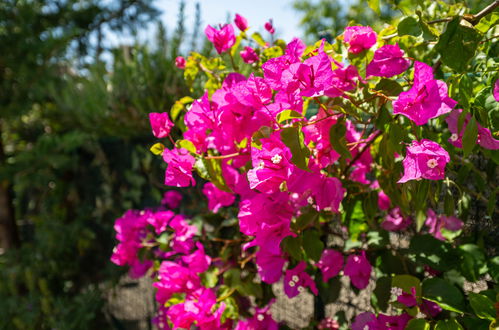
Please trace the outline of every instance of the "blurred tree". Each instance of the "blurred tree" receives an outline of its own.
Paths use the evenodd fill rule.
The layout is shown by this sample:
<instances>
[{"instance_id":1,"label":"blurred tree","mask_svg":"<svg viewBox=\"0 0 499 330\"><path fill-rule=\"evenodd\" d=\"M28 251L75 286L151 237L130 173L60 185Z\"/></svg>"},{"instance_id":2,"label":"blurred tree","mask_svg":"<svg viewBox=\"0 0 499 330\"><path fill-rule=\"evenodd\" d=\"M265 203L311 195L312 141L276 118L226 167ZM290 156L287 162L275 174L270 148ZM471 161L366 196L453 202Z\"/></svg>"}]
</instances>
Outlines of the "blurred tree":
<instances>
[{"instance_id":1,"label":"blurred tree","mask_svg":"<svg viewBox=\"0 0 499 330\"><path fill-rule=\"evenodd\" d=\"M0 45L9 48L0 53L0 148L0 167L6 164L4 133L5 121L13 117L19 117L31 109L34 103L46 100L45 86L49 82L59 80L62 73L70 68L68 64L71 57L87 55L93 52L97 56L102 50L101 39L104 31L118 31L133 30L149 21L159 13L152 5L152 0L118 0L110 1L88 0L5 0L0 3ZM20 240L12 207L13 203L12 184L8 177L0 177L0 249L7 249L14 246L19 246ZM98 41L92 44L93 38Z\"/></svg>"},{"instance_id":2,"label":"blurred tree","mask_svg":"<svg viewBox=\"0 0 499 330\"><path fill-rule=\"evenodd\" d=\"M303 27L306 37L313 41L318 39L325 38L330 41L333 36L340 35L349 22L355 22L355 24L367 25L379 30L384 23L389 23L394 19L401 18L402 14L398 9L406 7L411 7L415 8L418 0L320 0L316 1L306 0L295 0L293 4L295 10L302 13L302 18L299 24ZM452 3L461 2L475 13L480 8L480 2L483 7L483 0L439 0L442 2ZM409 12L403 14L409 15Z\"/></svg>"},{"instance_id":3,"label":"blurred tree","mask_svg":"<svg viewBox=\"0 0 499 330\"><path fill-rule=\"evenodd\" d=\"M104 293L122 273L109 260L114 242L112 227L114 220L128 208L141 208L159 204L164 185L158 181L162 164L143 146L154 143L147 117L148 113L169 111L177 95L188 93L181 76L183 72L174 66L174 58L182 47L194 43L182 36L187 32L177 30L168 37L165 28L158 22L157 36L152 47L139 42L105 50L104 35L110 31L133 31L157 16L151 0L90 1L0 1L0 44L9 49L0 53L0 329L99 329L112 327L104 314Z\"/></svg>"}]
</instances>

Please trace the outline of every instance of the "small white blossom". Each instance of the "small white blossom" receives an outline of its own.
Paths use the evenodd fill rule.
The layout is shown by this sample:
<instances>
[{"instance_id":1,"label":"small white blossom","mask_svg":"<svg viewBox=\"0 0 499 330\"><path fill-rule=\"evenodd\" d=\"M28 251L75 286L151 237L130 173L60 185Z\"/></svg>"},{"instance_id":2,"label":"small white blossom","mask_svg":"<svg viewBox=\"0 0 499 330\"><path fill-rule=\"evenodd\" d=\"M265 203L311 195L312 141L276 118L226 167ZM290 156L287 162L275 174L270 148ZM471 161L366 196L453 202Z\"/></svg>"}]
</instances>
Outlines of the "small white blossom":
<instances>
[{"instance_id":1,"label":"small white blossom","mask_svg":"<svg viewBox=\"0 0 499 330\"><path fill-rule=\"evenodd\" d=\"M258 314L257 317L258 321L263 321L265 317L263 314Z\"/></svg>"},{"instance_id":2,"label":"small white blossom","mask_svg":"<svg viewBox=\"0 0 499 330\"><path fill-rule=\"evenodd\" d=\"M279 164L281 162L282 158L282 156L278 154L275 154L271 159L272 163L275 164Z\"/></svg>"},{"instance_id":3,"label":"small white blossom","mask_svg":"<svg viewBox=\"0 0 499 330\"><path fill-rule=\"evenodd\" d=\"M288 285L291 287L293 287L297 284L295 282L291 280L292 281L289 281Z\"/></svg>"},{"instance_id":4,"label":"small white blossom","mask_svg":"<svg viewBox=\"0 0 499 330\"><path fill-rule=\"evenodd\" d=\"M438 161L435 159L429 159L427 162L427 166L430 168L434 168L438 165Z\"/></svg>"},{"instance_id":5,"label":"small white blossom","mask_svg":"<svg viewBox=\"0 0 499 330\"><path fill-rule=\"evenodd\" d=\"M450 138L452 142L453 141L454 142L458 140L458 135L455 133L453 133Z\"/></svg>"},{"instance_id":6,"label":"small white blossom","mask_svg":"<svg viewBox=\"0 0 499 330\"><path fill-rule=\"evenodd\" d=\"M293 275L292 277L292 281L297 282L299 281L299 277L297 275Z\"/></svg>"}]
</instances>

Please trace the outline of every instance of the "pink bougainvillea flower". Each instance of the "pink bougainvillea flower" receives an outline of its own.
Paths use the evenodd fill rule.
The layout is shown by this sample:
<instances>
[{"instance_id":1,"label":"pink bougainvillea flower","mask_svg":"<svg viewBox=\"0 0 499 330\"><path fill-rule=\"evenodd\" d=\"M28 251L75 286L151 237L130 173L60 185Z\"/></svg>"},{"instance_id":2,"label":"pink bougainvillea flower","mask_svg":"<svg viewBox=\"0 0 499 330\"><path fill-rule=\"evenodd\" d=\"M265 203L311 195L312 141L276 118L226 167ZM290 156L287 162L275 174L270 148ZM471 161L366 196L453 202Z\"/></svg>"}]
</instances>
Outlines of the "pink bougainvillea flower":
<instances>
[{"instance_id":1,"label":"pink bougainvillea flower","mask_svg":"<svg viewBox=\"0 0 499 330\"><path fill-rule=\"evenodd\" d=\"M356 181L363 184L370 184L371 182L367 179L367 175L371 170L373 159L371 154L371 150L370 146L366 146L366 143L358 143L362 138L361 133L357 131L354 124L350 120L346 120L346 128L347 130L345 136L347 143L357 143L350 150L352 157L357 158L358 153L362 152L361 156L355 161L351 167L352 171L350 174L350 180ZM366 140L366 142L373 138L377 132L373 132Z\"/></svg>"},{"instance_id":2,"label":"pink bougainvillea flower","mask_svg":"<svg viewBox=\"0 0 499 330\"><path fill-rule=\"evenodd\" d=\"M366 257L365 250L359 255L350 255L347 260L344 270L345 275L349 276L352 284L359 289L364 289L368 285L372 269L372 267Z\"/></svg>"},{"instance_id":3,"label":"pink bougainvillea flower","mask_svg":"<svg viewBox=\"0 0 499 330\"><path fill-rule=\"evenodd\" d=\"M330 97L334 97L343 96L344 92L354 90L357 86L357 82L363 80L360 76L356 67L352 65L347 66L349 67L344 68L340 67L332 71L331 80L330 86L326 90L324 94Z\"/></svg>"},{"instance_id":4,"label":"pink bougainvillea flower","mask_svg":"<svg viewBox=\"0 0 499 330\"><path fill-rule=\"evenodd\" d=\"M414 83L411 89L400 94L398 98L393 103L393 110L394 114L402 114L411 120L417 125L423 125L427 123L429 119L435 118L451 111L456 106L457 102L449 97L447 85L443 81L433 79L433 68L424 63L415 61Z\"/></svg>"},{"instance_id":5,"label":"pink bougainvillea flower","mask_svg":"<svg viewBox=\"0 0 499 330\"><path fill-rule=\"evenodd\" d=\"M420 311L428 316L433 318L437 316L443 309L436 303L422 298L422 302L419 306Z\"/></svg>"},{"instance_id":6,"label":"pink bougainvillea flower","mask_svg":"<svg viewBox=\"0 0 499 330\"><path fill-rule=\"evenodd\" d=\"M169 190L164 193L163 198L160 203L171 209L174 209L180 206L180 204L183 198L182 194L178 191L174 190Z\"/></svg>"},{"instance_id":7,"label":"pink bougainvillea flower","mask_svg":"<svg viewBox=\"0 0 499 330\"><path fill-rule=\"evenodd\" d=\"M245 31L248 29L248 22L246 18L238 14L236 14L235 17L234 22L237 27L239 30L244 32Z\"/></svg>"},{"instance_id":8,"label":"pink bougainvillea flower","mask_svg":"<svg viewBox=\"0 0 499 330\"><path fill-rule=\"evenodd\" d=\"M178 56L177 58L176 56L175 63L176 67L180 69L185 69L186 65L186 61L184 57L180 56Z\"/></svg>"},{"instance_id":9,"label":"pink bougainvillea flower","mask_svg":"<svg viewBox=\"0 0 499 330\"><path fill-rule=\"evenodd\" d=\"M240 53L240 55L245 63L251 64L259 61L259 57L258 55L252 47L246 46Z\"/></svg>"},{"instance_id":10,"label":"pink bougainvillea flower","mask_svg":"<svg viewBox=\"0 0 499 330\"><path fill-rule=\"evenodd\" d=\"M405 71L409 68L411 64L410 60L404 57L404 53L397 44L393 45L385 45L375 51L373 60L369 63L366 70L366 74L369 76L376 76L389 78L396 75L400 74Z\"/></svg>"},{"instance_id":11,"label":"pink bougainvillea flower","mask_svg":"<svg viewBox=\"0 0 499 330\"><path fill-rule=\"evenodd\" d=\"M344 37L344 41L349 44L349 52L356 54L360 53L364 50L371 48L376 43L377 39L377 34L373 31L371 27L365 26L351 26L345 28Z\"/></svg>"},{"instance_id":12,"label":"pink bougainvillea flower","mask_svg":"<svg viewBox=\"0 0 499 330\"><path fill-rule=\"evenodd\" d=\"M168 113L164 112L166 113L149 113L149 118L153 133L154 136L158 138L163 138L169 135L169 134L171 130L174 125L172 121L170 119Z\"/></svg>"},{"instance_id":13,"label":"pink bougainvillea flower","mask_svg":"<svg viewBox=\"0 0 499 330\"><path fill-rule=\"evenodd\" d=\"M390 316L382 314L378 315L376 324L369 324L369 329L376 329L399 330L405 330L407 323L413 318L409 314L405 313L397 316Z\"/></svg>"},{"instance_id":14,"label":"pink bougainvillea flower","mask_svg":"<svg viewBox=\"0 0 499 330\"><path fill-rule=\"evenodd\" d=\"M262 143L261 149L255 148L251 148L251 152L253 168L248 171L248 180L251 188L265 193L278 191L281 184L283 182L289 177L292 165L290 161L292 157L290 150L275 134L270 138L261 139Z\"/></svg>"},{"instance_id":15,"label":"pink bougainvillea flower","mask_svg":"<svg viewBox=\"0 0 499 330\"><path fill-rule=\"evenodd\" d=\"M163 304L175 293L187 293L192 292L200 288L200 280L198 276L188 268L171 261L163 261L160 266L158 273L159 282L156 282L152 285L157 288L156 299L159 303Z\"/></svg>"},{"instance_id":16,"label":"pink bougainvillea flower","mask_svg":"<svg viewBox=\"0 0 499 330\"><path fill-rule=\"evenodd\" d=\"M182 260L186 265L190 269L196 273L202 273L206 271L209 267L211 263L211 258L205 254L204 246L198 242L196 244L197 250L189 255L182 256Z\"/></svg>"},{"instance_id":17,"label":"pink bougainvillea flower","mask_svg":"<svg viewBox=\"0 0 499 330\"><path fill-rule=\"evenodd\" d=\"M417 305L416 292L416 291L415 287L411 287L411 292L409 293L405 292L401 292L403 293L397 297L397 301L402 304L403 304L408 307L412 307Z\"/></svg>"},{"instance_id":18,"label":"pink bougainvillea flower","mask_svg":"<svg viewBox=\"0 0 499 330\"><path fill-rule=\"evenodd\" d=\"M458 122L459 118L463 110L461 109L456 109L449 114L446 119L448 126L449 130L452 134L449 140L450 143L456 147L462 148L462 138L466 128L472 116L468 113L464 119L462 128L459 131ZM477 124L478 130L477 143L484 148L492 150L499 150L499 140L495 139L492 135L489 129L482 127L478 122Z\"/></svg>"},{"instance_id":19,"label":"pink bougainvillea flower","mask_svg":"<svg viewBox=\"0 0 499 330\"><path fill-rule=\"evenodd\" d=\"M276 253L271 253L267 250L261 249L256 253L255 257L255 261L257 268L258 273L261 277L262 281L268 284L272 284L280 280L282 274L282 270L287 260L283 256L282 252Z\"/></svg>"},{"instance_id":20,"label":"pink bougainvillea flower","mask_svg":"<svg viewBox=\"0 0 499 330\"><path fill-rule=\"evenodd\" d=\"M192 175L192 172L195 161L195 158L191 155L189 151L183 148L170 150L165 149L163 153L163 159L168 165L165 174L165 185L180 187L195 186L195 181Z\"/></svg>"},{"instance_id":21,"label":"pink bougainvillea flower","mask_svg":"<svg viewBox=\"0 0 499 330\"><path fill-rule=\"evenodd\" d=\"M274 34L275 32L275 30L272 23L272 20L270 20L264 24L265 31L266 29L270 34Z\"/></svg>"},{"instance_id":22,"label":"pink bougainvillea flower","mask_svg":"<svg viewBox=\"0 0 499 330\"><path fill-rule=\"evenodd\" d=\"M262 230L263 224L270 225L278 224L282 222L286 223L290 223L293 213L293 209L289 203L289 199L287 194L283 192L279 192L272 194L255 194L252 198L241 201L238 216L240 224L240 231L246 235L253 236Z\"/></svg>"},{"instance_id":23,"label":"pink bougainvillea flower","mask_svg":"<svg viewBox=\"0 0 499 330\"><path fill-rule=\"evenodd\" d=\"M498 78L495 82L493 92L494 99L498 102L499 102L499 80Z\"/></svg>"},{"instance_id":24,"label":"pink bougainvillea flower","mask_svg":"<svg viewBox=\"0 0 499 330\"><path fill-rule=\"evenodd\" d=\"M385 192L381 190L381 191L378 192L378 206L380 209L381 210L387 210L390 208L391 202L390 198L387 196Z\"/></svg>"},{"instance_id":25,"label":"pink bougainvillea flower","mask_svg":"<svg viewBox=\"0 0 499 330\"><path fill-rule=\"evenodd\" d=\"M373 327L371 329L370 325L377 322L376 315L371 312L365 312L361 313L356 316L354 321L351 326L352 330L355 330L378 329Z\"/></svg>"},{"instance_id":26,"label":"pink bougainvillea flower","mask_svg":"<svg viewBox=\"0 0 499 330\"><path fill-rule=\"evenodd\" d=\"M199 328L203 330L222 329L221 324L221 316L225 307L224 303L220 304L218 309L214 310L216 303L216 294L212 289L204 288L201 288L187 295L184 302L172 306L168 309L167 314L175 329L190 329L193 323L196 323Z\"/></svg>"},{"instance_id":27,"label":"pink bougainvillea flower","mask_svg":"<svg viewBox=\"0 0 499 330\"><path fill-rule=\"evenodd\" d=\"M218 30L214 28L209 25L205 28L205 33L209 41L211 41L219 54L225 52L231 48L235 43L235 37L234 30L231 24L226 24Z\"/></svg>"},{"instance_id":28,"label":"pink bougainvillea flower","mask_svg":"<svg viewBox=\"0 0 499 330\"><path fill-rule=\"evenodd\" d=\"M343 267L343 255L339 252L335 250L331 249L325 249L322 254L317 266L321 270L324 283L330 280L329 279L334 277L339 274L339 273Z\"/></svg>"},{"instance_id":29,"label":"pink bougainvillea flower","mask_svg":"<svg viewBox=\"0 0 499 330\"><path fill-rule=\"evenodd\" d=\"M223 206L228 206L234 203L235 199L234 195L228 192L223 191L217 188L213 183L209 182L204 185L203 190L204 195L208 198L208 208L215 213Z\"/></svg>"},{"instance_id":30,"label":"pink bougainvillea flower","mask_svg":"<svg viewBox=\"0 0 499 330\"><path fill-rule=\"evenodd\" d=\"M429 227L429 233L433 235L436 238L440 240L446 240L442 234L441 230L444 229L451 231L457 231L461 229L463 225L462 221L456 217L452 216L447 216L443 215L437 216L435 212L431 209L428 209L427 214L427 218L424 224Z\"/></svg>"},{"instance_id":31,"label":"pink bougainvillea flower","mask_svg":"<svg viewBox=\"0 0 499 330\"><path fill-rule=\"evenodd\" d=\"M425 139L420 140L422 141L413 141L411 145L407 147L406 156L403 161L404 171L404 175L397 183L403 183L412 180L422 179L437 180L442 180L445 176L445 169L446 165L450 160L449 154L437 143L433 141Z\"/></svg>"},{"instance_id":32,"label":"pink bougainvillea flower","mask_svg":"<svg viewBox=\"0 0 499 330\"><path fill-rule=\"evenodd\" d=\"M272 317L270 310L271 305L274 303L275 299L272 299L268 305L262 308L256 307L254 313L252 317L243 321L239 321L235 329L236 330L276 330L279 328L277 323Z\"/></svg>"},{"instance_id":33,"label":"pink bougainvillea flower","mask_svg":"<svg viewBox=\"0 0 499 330\"><path fill-rule=\"evenodd\" d=\"M412 222L411 218L403 215L399 207L395 207L387 214L384 220L381 224L382 228L388 231L399 231L407 228Z\"/></svg>"},{"instance_id":34,"label":"pink bougainvillea flower","mask_svg":"<svg viewBox=\"0 0 499 330\"><path fill-rule=\"evenodd\" d=\"M288 269L285 274L284 281L284 291L288 298L292 298L296 296L300 293L307 287L316 295L318 294L318 290L314 281L309 274L305 271L307 264L302 260L296 267L292 269Z\"/></svg>"},{"instance_id":35,"label":"pink bougainvillea flower","mask_svg":"<svg viewBox=\"0 0 499 330\"><path fill-rule=\"evenodd\" d=\"M198 230L196 226L188 224L185 220L183 216L177 215L171 220L169 226L174 230L175 234L173 238L170 243L171 248L178 253L187 254L191 251L194 246L193 238L197 233Z\"/></svg>"},{"instance_id":36,"label":"pink bougainvillea flower","mask_svg":"<svg viewBox=\"0 0 499 330\"><path fill-rule=\"evenodd\" d=\"M156 234L160 234L166 230L168 225L170 221L175 215L175 213L171 211L160 211L152 213L147 217L147 222L152 226L154 227Z\"/></svg>"}]
</instances>

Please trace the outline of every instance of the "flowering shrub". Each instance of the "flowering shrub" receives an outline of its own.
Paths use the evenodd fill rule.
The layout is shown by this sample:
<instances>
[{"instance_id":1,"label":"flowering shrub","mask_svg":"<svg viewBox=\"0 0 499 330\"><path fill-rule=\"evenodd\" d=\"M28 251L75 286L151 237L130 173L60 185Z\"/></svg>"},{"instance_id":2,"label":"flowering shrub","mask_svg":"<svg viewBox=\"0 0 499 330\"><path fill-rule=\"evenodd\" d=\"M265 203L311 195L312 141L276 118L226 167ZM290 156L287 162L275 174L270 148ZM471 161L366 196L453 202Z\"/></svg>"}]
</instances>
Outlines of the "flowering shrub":
<instances>
[{"instance_id":1,"label":"flowering shrub","mask_svg":"<svg viewBox=\"0 0 499 330\"><path fill-rule=\"evenodd\" d=\"M259 33L247 34L249 26L245 17L235 15L239 35L231 24L204 30L219 55L210 59L195 53L176 62L190 85L203 84L204 94L180 99L170 112L149 116L154 136L166 139L150 149L166 161L165 185L177 187L201 186L206 201L195 211L192 220L173 212L179 205L179 192L167 191L160 209L128 212L116 222L118 245L111 260L117 264L130 266L131 276L151 275L155 278L156 298L160 306L155 322L160 328L243 329L275 329L278 325L269 311L274 298L270 285L281 281L286 295L291 299L304 291L321 296L324 303L329 303L340 277L347 276L353 291L363 290L372 282L376 283L371 302L372 312L361 313L351 320L329 319L311 321L320 328L387 329L413 329L486 327L497 318L494 309L499 271L499 257L490 257L496 252L471 231L470 204L476 203L486 220L498 215L495 206L495 167L499 142L489 128L497 129L497 73L485 68L498 66L488 55L494 49L490 37L498 17L490 8L477 15L457 16L442 21L441 30L429 25L422 16L403 18L398 27L389 26L377 34L371 27L351 26L331 44L323 40L307 47L301 40L266 42ZM489 288L478 293L464 292L463 281L488 280ZM458 42L469 52L455 58L445 55ZM183 132L183 138L174 142L170 134L174 125ZM264 25L272 41L275 29L271 21ZM489 164L485 172L477 165L480 161ZM438 41L429 52L428 40ZM447 7L449 13L456 11L456 5ZM410 33L403 32L413 23Z\"/></svg>"}]
</instances>

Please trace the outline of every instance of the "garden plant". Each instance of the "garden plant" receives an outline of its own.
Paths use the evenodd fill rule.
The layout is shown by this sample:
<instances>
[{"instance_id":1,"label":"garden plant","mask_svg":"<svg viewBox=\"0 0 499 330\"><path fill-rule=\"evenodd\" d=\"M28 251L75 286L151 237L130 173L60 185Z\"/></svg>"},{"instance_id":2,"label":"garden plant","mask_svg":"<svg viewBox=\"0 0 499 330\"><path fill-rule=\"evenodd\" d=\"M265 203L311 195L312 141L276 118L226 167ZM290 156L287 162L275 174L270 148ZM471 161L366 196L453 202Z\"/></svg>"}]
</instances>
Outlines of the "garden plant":
<instances>
[{"instance_id":1,"label":"garden plant","mask_svg":"<svg viewBox=\"0 0 499 330\"><path fill-rule=\"evenodd\" d=\"M266 37L250 30L247 20L238 14L232 23L206 27L205 34L217 53L209 58L196 52L175 61L193 95L180 95L170 112L149 113L152 134L160 140L150 150L165 161L164 184L173 187L165 193L161 207L128 211L115 222L118 243L111 258L119 266L129 266L131 277L153 276L158 308L154 322L160 329L234 329L276 329L280 326L270 313L274 300L273 285L282 285L287 297L292 298L306 290L316 296L310 327L327 329L485 329L497 327L499 260L497 253L497 179L499 111L498 35L499 1L484 2L479 11L472 12L462 3L422 0L387 3L404 14L378 31L352 22L330 42L322 39L309 46L297 38L288 42L275 38L276 28L270 20L264 27ZM347 277L350 289L357 293L374 283L369 310L346 320L341 313L326 319L323 307L337 299L340 279ZM480 281L486 285L478 290L465 289L466 285ZM380 1L369 0L373 12L380 12Z\"/></svg>"}]
</instances>

